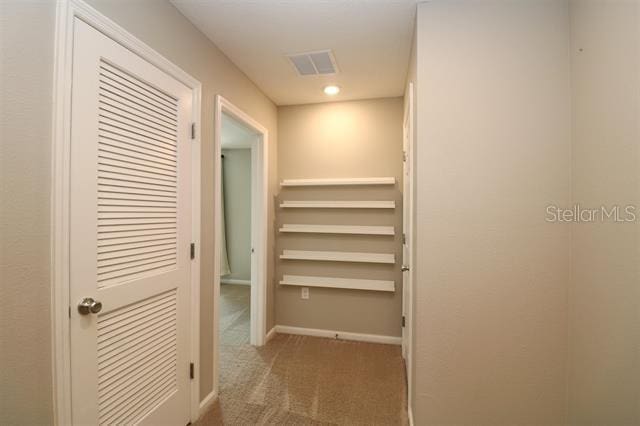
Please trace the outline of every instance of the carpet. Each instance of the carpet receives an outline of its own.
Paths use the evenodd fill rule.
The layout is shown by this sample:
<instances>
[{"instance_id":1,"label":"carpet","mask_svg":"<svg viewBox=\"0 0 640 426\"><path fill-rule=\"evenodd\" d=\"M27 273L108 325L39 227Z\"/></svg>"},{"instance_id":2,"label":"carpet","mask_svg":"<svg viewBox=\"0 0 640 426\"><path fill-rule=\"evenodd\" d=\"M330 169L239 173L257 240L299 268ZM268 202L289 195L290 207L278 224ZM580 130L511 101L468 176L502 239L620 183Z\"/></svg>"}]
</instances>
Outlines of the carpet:
<instances>
[{"instance_id":1,"label":"carpet","mask_svg":"<svg viewBox=\"0 0 640 426\"><path fill-rule=\"evenodd\" d=\"M408 424L406 412L406 389L403 360L400 346L347 341L296 335L278 334L265 346L258 348L248 345L248 308L243 308L242 298L248 295L248 286L243 297L243 290L234 288L225 302L221 303L221 313L225 318L221 323L221 379L219 399L197 424L201 426L218 425L248 425L267 424L290 425L404 425Z\"/></svg>"}]
</instances>

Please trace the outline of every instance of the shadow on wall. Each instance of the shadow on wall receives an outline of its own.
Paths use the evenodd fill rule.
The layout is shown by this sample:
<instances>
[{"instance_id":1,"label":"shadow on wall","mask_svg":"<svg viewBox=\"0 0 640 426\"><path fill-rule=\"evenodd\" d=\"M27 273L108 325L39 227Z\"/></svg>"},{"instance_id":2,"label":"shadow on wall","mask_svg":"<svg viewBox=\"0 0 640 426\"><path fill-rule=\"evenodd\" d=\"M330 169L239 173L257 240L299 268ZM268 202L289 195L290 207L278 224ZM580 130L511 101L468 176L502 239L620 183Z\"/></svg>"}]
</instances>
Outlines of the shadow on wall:
<instances>
[{"instance_id":1,"label":"shadow on wall","mask_svg":"<svg viewBox=\"0 0 640 426\"><path fill-rule=\"evenodd\" d=\"M224 220L227 255L230 273L222 276L222 282L231 283L235 282L250 283L251 277L251 149L223 149L223 176Z\"/></svg>"}]
</instances>

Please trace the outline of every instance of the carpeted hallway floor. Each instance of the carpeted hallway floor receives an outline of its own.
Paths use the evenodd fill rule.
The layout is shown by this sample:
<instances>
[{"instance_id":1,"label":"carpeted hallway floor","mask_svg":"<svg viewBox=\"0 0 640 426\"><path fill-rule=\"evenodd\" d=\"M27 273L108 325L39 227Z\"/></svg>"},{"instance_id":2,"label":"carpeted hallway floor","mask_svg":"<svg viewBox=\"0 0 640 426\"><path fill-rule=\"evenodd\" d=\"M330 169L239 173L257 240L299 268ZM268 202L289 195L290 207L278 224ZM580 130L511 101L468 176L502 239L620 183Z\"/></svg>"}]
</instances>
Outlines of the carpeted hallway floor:
<instances>
[{"instance_id":1,"label":"carpeted hallway floor","mask_svg":"<svg viewBox=\"0 0 640 426\"><path fill-rule=\"evenodd\" d=\"M225 361L224 357L230 349L238 346L249 345L250 317L250 286L244 285L239 285L221 284L220 295L221 295L220 306L220 319L219 324L220 330L221 352L221 367L224 371Z\"/></svg>"},{"instance_id":2,"label":"carpeted hallway floor","mask_svg":"<svg viewBox=\"0 0 640 426\"><path fill-rule=\"evenodd\" d=\"M221 291L221 382L219 399L210 411L200 420L199 425L243 425L266 424L291 425L324 424L352 425L356 424L407 425L404 369L400 346L354 342L312 337L277 334L265 347L255 348L248 344L249 326L249 287L223 285Z\"/></svg>"}]
</instances>

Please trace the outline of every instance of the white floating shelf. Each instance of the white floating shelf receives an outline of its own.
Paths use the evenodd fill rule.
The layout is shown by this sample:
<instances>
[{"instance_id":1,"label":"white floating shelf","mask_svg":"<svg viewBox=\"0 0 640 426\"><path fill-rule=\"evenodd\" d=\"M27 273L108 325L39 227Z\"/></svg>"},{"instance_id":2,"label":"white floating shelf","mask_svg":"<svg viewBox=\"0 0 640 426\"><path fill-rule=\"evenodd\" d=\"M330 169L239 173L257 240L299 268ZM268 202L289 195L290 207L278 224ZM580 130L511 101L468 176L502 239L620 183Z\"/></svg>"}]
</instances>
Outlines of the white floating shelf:
<instances>
[{"instance_id":1,"label":"white floating shelf","mask_svg":"<svg viewBox=\"0 0 640 426\"><path fill-rule=\"evenodd\" d=\"M281 208L344 208L367 209L395 209L395 201L283 201L280 205Z\"/></svg>"},{"instance_id":2,"label":"white floating shelf","mask_svg":"<svg viewBox=\"0 0 640 426\"><path fill-rule=\"evenodd\" d=\"M282 255L280 255L280 259L295 260L330 261L345 262L378 263L391 264L395 263L395 254L375 253L347 252L315 251L284 250Z\"/></svg>"},{"instance_id":3,"label":"white floating shelf","mask_svg":"<svg viewBox=\"0 0 640 426\"><path fill-rule=\"evenodd\" d=\"M280 283L282 285L313 287L338 288L349 289L383 291L391 292L395 291L395 285L394 281L373 280L363 279L353 279L324 277L302 276L292 275L284 275Z\"/></svg>"},{"instance_id":4,"label":"white floating shelf","mask_svg":"<svg viewBox=\"0 0 640 426\"><path fill-rule=\"evenodd\" d=\"M335 234L348 234L371 235L395 235L394 226L362 226L340 225L314 225L292 224L283 224L279 232L302 233L312 233Z\"/></svg>"},{"instance_id":5,"label":"white floating shelf","mask_svg":"<svg viewBox=\"0 0 640 426\"><path fill-rule=\"evenodd\" d=\"M394 185L396 181L395 177L373 177L371 178L342 178L320 179L286 179L281 182L281 186L338 186L361 185Z\"/></svg>"}]
</instances>

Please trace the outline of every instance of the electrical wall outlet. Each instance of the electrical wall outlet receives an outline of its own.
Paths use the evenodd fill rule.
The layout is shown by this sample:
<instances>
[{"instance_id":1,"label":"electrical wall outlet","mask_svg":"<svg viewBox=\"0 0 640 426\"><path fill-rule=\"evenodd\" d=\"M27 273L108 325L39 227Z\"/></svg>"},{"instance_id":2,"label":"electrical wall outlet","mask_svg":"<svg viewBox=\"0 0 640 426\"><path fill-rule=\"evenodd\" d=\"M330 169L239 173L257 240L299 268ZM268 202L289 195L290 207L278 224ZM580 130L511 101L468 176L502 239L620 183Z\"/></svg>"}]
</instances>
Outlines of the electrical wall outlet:
<instances>
[{"instance_id":1,"label":"electrical wall outlet","mask_svg":"<svg viewBox=\"0 0 640 426\"><path fill-rule=\"evenodd\" d=\"M302 287L301 290L301 299L309 299L309 288L307 287Z\"/></svg>"}]
</instances>

